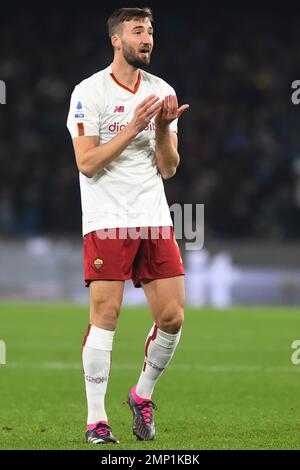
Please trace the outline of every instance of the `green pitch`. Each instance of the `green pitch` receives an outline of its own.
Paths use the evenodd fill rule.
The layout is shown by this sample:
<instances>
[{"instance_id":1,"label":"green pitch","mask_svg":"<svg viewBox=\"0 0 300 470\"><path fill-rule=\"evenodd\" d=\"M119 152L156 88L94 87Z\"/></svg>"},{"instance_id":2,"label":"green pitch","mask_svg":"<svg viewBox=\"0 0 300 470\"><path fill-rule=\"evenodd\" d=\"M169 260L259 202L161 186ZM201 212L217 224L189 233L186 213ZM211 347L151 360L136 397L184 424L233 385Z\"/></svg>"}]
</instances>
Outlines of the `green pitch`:
<instances>
[{"instance_id":1,"label":"green pitch","mask_svg":"<svg viewBox=\"0 0 300 470\"><path fill-rule=\"evenodd\" d=\"M121 444L113 449L300 449L300 365L296 366L291 364L291 343L300 337L300 310L289 308L238 308L226 311L202 310L187 310L182 339L171 365L159 382L153 397L158 406L156 417L157 439L152 442L137 442L131 432L132 419L128 406L124 404L129 388L135 383L142 365L144 341L152 323L149 312L146 308L127 309L123 308L114 344L113 364L106 403L111 425ZM5 340L7 351L7 365L0 365L0 449L87 449L104 450L101 446L91 446L84 443L86 406L80 355L81 344L88 322L88 309L72 305L2 304L0 308L0 340Z\"/></svg>"}]
</instances>

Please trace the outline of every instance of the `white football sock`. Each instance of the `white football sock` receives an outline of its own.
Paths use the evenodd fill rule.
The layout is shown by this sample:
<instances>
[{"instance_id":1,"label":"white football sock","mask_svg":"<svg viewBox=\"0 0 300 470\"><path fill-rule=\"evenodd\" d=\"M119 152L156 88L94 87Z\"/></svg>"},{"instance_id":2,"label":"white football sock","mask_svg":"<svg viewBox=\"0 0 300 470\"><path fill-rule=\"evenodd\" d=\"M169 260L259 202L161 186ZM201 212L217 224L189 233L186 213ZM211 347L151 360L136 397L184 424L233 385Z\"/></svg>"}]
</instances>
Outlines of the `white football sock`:
<instances>
[{"instance_id":1,"label":"white football sock","mask_svg":"<svg viewBox=\"0 0 300 470\"><path fill-rule=\"evenodd\" d=\"M160 330L155 324L150 331L146 342L145 351L145 360L143 368L136 387L136 392L139 397L147 398L151 398L155 385L162 373L169 363L174 353L180 338L181 330L175 334L170 334Z\"/></svg>"},{"instance_id":2,"label":"white football sock","mask_svg":"<svg viewBox=\"0 0 300 470\"><path fill-rule=\"evenodd\" d=\"M82 357L88 409L88 413L87 424L93 424L99 421L108 421L105 409L104 402L110 370L111 362L111 355L114 333L114 331L105 330L94 326L90 326L84 341L82 353Z\"/></svg>"}]
</instances>

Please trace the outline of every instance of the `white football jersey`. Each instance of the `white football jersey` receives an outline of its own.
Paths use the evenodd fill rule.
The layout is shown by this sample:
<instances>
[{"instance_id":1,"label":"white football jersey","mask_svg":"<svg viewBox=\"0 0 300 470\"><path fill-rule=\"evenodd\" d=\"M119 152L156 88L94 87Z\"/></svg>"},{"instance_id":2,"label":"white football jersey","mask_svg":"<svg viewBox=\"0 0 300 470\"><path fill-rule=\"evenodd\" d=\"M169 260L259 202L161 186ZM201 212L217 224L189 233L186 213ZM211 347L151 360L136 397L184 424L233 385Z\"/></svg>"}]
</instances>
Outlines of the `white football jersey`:
<instances>
[{"instance_id":1,"label":"white football jersey","mask_svg":"<svg viewBox=\"0 0 300 470\"><path fill-rule=\"evenodd\" d=\"M149 125L139 134L117 158L91 178L79 173L83 219L83 235L95 230L106 228L154 226L168 226L173 225L165 195L163 182L157 168L154 154L155 150L155 126L153 118ZM109 141L132 120L134 111L137 105L150 95L155 93L161 99L170 94L175 94L174 89L163 80L147 72L140 70L138 80L133 90L119 83L113 75L111 65L86 79L76 86L72 94L67 126L73 139L80 136L100 136L100 145ZM170 124L170 130L177 132L177 119Z\"/></svg>"}]
</instances>

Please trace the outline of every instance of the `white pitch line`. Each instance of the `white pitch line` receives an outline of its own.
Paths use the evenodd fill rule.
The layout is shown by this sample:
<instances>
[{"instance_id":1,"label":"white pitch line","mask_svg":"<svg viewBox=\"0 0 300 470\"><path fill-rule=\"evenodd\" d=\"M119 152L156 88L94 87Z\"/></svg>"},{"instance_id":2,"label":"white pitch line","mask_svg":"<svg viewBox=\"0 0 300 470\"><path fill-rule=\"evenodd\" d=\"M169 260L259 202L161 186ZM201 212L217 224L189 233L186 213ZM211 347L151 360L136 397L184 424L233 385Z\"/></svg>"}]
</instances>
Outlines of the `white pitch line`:
<instances>
[{"instance_id":1,"label":"white pitch line","mask_svg":"<svg viewBox=\"0 0 300 470\"><path fill-rule=\"evenodd\" d=\"M170 370L174 372L189 371L193 371L217 373L241 373L264 372L296 372L300 373L300 366L288 365L290 366L267 366L259 365L261 366L249 365L204 365L182 364L177 364L173 366L170 366ZM78 363L50 362L25 363L13 362L9 362L2 367L9 369L22 369L26 370L31 369L54 370L82 370L82 365ZM140 365L125 363L124 364L112 363L112 370L139 370ZM0 370L1 372L1 365Z\"/></svg>"}]
</instances>

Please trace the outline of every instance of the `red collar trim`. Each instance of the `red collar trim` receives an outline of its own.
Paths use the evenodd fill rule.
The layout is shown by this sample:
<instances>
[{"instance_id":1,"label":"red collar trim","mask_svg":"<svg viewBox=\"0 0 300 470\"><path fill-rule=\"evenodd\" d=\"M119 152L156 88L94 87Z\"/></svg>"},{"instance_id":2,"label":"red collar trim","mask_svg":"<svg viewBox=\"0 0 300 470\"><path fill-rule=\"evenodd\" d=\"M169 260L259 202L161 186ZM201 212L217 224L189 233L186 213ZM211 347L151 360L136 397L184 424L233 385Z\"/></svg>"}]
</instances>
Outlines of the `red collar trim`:
<instances>
[{"instance_id":1,"label":"red collar trim","mask_svg":"<svg viewBox=\"0 0 300 470\"><path fill-rule=\"evenodd\" d=\"M136 83L133 89L131 89L117 80L115 76L111 72L110 74L112 78L115 82L118 85L124 89L132 93L132 94L136 94L137 90L138 91L141 81L141 73L139 70L138 78Z\"/></svg>"}]
</instances>

